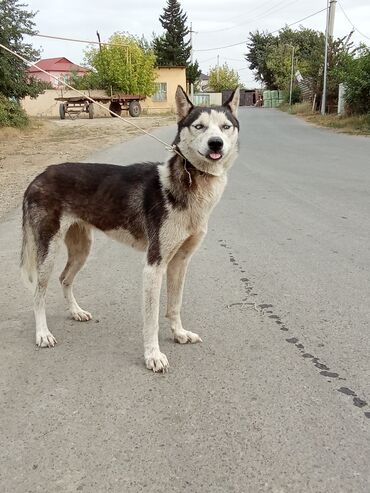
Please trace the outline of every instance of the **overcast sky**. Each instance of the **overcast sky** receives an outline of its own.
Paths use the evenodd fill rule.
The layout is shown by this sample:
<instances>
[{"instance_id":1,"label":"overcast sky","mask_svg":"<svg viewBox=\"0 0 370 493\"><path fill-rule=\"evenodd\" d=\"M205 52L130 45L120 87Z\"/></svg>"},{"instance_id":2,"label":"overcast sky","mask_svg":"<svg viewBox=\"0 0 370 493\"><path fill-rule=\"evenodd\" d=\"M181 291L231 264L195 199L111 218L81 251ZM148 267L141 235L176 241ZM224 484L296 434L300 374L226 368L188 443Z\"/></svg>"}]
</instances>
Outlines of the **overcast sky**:
<instances>
[{"instance_id":1,"label":"overcast sky","mask_svg":"<svg viewBox=\"0 0 370 493\"><path fill-rule=\"evenodd\" d=\"M181 0L181 5L196 32L193 36L194 57L200 64L203 73L207 73L210 66L216 65L218 56L221 64L227 61L228 65L238 71L241 79L248 87L255 87L253 76L247 67L244 57L246 50L245 43L230 48L219 48L224 46L246 41L249 31L259 30L274 31L284 26L295 22L326 7L326 0L205 0ZM35 18L37 28L40 34L77 38L96 41L96 30L99 30L103 42L116 31L124 31L151 39L153 33L162 34L162 27L158 18L167 2L163 0L141 0L130 5L122 0L29 0L28 4L31 10L38 12ZM356 44L364 42L370 46L370 0L341 0L337 2L334 32L335 37L347 36L354 26L357 30L352 37ZM76 63L83 63L83 44L38 38L33 38L34 46L42 49L42 58L64 56ZM302 26L325 31L325 11L301 22ZM341 5L351 22L344 15ZM291 28L298 28L298 23Z\"/></svg>"}]
</instances>

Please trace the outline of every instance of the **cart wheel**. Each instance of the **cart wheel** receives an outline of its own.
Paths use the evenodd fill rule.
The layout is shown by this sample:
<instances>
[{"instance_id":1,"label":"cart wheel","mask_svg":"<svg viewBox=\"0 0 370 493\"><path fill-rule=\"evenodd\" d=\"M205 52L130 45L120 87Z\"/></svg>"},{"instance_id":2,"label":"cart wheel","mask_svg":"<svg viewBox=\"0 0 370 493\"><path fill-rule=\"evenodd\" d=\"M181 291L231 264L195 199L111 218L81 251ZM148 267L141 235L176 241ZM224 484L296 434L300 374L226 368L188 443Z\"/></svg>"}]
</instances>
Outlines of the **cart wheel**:
<instances>
[{"instance_id":1,"label":"cart wheel","mask_svg":"<svg viewBox=\"0 0 370 493\"><path fill-rule=\"evenodd\" d=\"M89 119L93 119L94 117L94 107L93 103L90 102L89 105L88 109Z\"/></svg>"},{"instance_id":2,"label":"cart wheel","mask_svg":"<svg viewBox=\"0 0 370 493\"><path fill-rule=\"evenodd\" d=\"M131 101L129 105L129 113L131 117L138 117L141 113L141 107L139 102L137 101Z\"/></svg>"},{"instance_id":3,"label":"cart wheel","mask_svg":"<svg viewBox=\"0 0 370 493\"><path fill-rule=\"evenodd\" d=\"M59 111L60 119L65 119L65 113L66 115L65 107L64 103L60 103L59 107Z\"/></svg>"},{"instance_id":4,"label":"cart wheel","mask_svg":"<svg viewBox=\"0 0 370 493\"><path fill-rule=\"evenodd\" d=\"M120 103L114 101L110 103L109 110L115 113L115 115L111 114L112 117L115 117L120 115L122 110L121 107Z\"/></svg>"}]
</instances>

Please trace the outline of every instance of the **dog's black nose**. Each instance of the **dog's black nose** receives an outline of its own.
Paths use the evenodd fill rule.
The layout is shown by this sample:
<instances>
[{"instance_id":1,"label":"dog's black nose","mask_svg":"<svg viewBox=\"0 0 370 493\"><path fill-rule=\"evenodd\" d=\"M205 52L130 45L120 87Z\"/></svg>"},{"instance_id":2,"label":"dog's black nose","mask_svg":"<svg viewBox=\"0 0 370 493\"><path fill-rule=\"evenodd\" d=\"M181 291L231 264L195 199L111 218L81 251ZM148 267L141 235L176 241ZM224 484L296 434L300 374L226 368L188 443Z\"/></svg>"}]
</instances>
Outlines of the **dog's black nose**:
<instances>
[{"instance_id":1,"label":"dog's black nose","mask_svg":"<svg viewBox=\"0 0 370 493\"><path fill-rule=\"evenodd\" d=\"M216 152L221 150L223 147L223 140L219 137L214 137L209 139L208 144L209 149Z\"/></svg>"}]
</instances>

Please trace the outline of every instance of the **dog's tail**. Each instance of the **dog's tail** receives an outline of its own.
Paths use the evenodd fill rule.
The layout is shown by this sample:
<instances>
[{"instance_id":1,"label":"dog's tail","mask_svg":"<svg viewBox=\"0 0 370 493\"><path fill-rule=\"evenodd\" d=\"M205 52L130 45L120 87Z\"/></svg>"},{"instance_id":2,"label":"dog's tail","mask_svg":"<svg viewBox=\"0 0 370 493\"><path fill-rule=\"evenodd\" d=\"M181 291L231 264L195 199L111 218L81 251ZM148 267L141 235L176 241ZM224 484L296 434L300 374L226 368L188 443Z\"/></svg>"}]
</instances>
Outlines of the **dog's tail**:
<instances>
[{"instance_id":1,"label":"dog's tail","mask_svg":"<svg viewBox=\"0 0 370 493\"><path fill-rule=\"evenodd\" d=\"M21 276L26 286L33 289L37 281L37 249L33 229L28 214L26 201L24 199L23 208L22 240L21 257L20 265L21 269Z\"/></svg>"}]
</instances>

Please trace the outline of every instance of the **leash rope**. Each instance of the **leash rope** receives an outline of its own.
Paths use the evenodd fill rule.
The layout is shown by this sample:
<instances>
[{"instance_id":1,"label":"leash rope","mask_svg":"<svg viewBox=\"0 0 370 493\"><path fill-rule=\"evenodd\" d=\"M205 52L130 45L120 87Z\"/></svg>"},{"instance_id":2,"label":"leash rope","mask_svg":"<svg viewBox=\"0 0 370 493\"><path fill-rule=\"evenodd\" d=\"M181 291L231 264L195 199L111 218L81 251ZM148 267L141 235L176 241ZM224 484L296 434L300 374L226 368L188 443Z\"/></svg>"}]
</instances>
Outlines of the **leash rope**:
<instances>
[{"instance_id":1,"label":"leash rope","mask_svg":"<svg viewBox=\"0 0 370 493\"><path fill-rule=\"evenodd\" d=\"M2 48L6 51L15 56L21 60L29 66L34 66L40 71L56 80L59 83L81 95L92 103L93 103L107 111L111 114L128 124L134 127L143 133L147 135L163 145L167 150L175 153L182 157L182 155L177 151L176 146L169 144L156 136L145 130L131 121L122 117L111 110L102 104L96 101L91 97L86 95L81 91L76 89L63 80L39 67L37 64L37 62L33 63L28 60L14 51L0 43L0 48Z\"/></svg>"}]
</instances>

